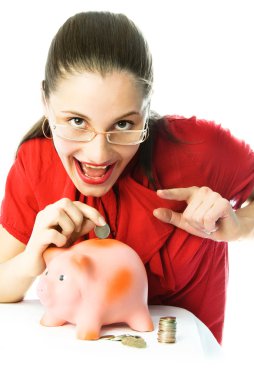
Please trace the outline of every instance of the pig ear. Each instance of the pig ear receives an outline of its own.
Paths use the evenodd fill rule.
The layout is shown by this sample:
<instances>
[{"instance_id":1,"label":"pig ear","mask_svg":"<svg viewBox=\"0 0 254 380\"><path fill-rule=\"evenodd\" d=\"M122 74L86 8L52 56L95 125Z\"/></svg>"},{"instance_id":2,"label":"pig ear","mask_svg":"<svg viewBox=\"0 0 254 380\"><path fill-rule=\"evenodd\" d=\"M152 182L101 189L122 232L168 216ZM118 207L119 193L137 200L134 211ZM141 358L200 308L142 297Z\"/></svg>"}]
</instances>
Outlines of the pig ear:
<instances>
[{"instance_id":1,"label":"pig ear","mask_svg":"<svg viewBox=\"0 0 254 380\"><path fill-rule=\"evenodd\" d=\"M47 265L48 265L51 260L55 257L61 254L59 251L59 249L52 247L48 248L47 248L43 254L43 257Z\"/></svg>"},{"instance_id":2,"label":"pig ear","mask_svg":"<svg viewBox=\"0 0 254 380\"><path fill-rule=\"evenodd\" d=\"M92 260L88 257L84 255L79 253L76 253L72 255L72 262L78 269L79 270L83 272L84 271L87 273L93 273L94 269L94 266Z\"/></svg>"}]
</instances>

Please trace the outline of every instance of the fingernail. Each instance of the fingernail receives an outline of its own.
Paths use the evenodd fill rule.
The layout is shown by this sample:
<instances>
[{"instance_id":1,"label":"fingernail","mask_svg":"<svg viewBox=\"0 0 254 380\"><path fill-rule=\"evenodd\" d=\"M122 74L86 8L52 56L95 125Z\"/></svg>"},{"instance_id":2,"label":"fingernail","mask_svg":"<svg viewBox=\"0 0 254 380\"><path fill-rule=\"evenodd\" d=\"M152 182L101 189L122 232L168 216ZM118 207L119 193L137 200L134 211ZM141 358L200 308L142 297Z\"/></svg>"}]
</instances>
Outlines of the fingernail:
<instances>
[{"instance_id":1,"label":"fingernail","mask_svg":"<svg viewBox=\"0 0 254 380\"><path fill-rule=\"evenodd\" d=\"M102 226L103 226L107 223L106 222L104 218L100 216L98 220L99 224Z\"/></svg>"},{"instance_id":2,"label":"fingernail","mask_svg":"<svg viewBox=\"0 0 254 380\"><path fill-rule=\"evenodd\" d=\"M159 196L163 196L163 197L168 195L169 191L164 189L165 190L161 189L159 190L157 190L157 195Z\"/></svg>"},{"instance_id":3,"label":"fingernail","mask_svg":"<svg viewBox=\"0 0 254 380\"><path fill-rule=\"evenodd\" d=\"M158 216L158 210L156 209L153 210L153 215L156 216Z\"/></svg>"}]
</instances>

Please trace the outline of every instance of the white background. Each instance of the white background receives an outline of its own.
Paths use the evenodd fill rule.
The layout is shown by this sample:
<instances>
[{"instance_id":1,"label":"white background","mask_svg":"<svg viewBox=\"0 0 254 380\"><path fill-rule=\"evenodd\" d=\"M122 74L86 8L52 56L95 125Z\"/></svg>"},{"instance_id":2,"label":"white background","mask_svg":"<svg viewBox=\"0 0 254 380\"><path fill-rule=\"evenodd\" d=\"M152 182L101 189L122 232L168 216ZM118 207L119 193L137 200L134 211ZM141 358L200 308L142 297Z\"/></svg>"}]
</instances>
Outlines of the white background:
<instances>
[{"instance_id":1,"label":"white background","mask_svg":"<svg viewBox=\"0 0 254 380\"><path fill-rule=\"evenodd\" d=\"M106 10L125 13L136 22L143 32L147 39L154 57L155 75L155 88L152 108L162 114L178 114L186 116L194 115L216 121L232 131L236 136L249 142L254 147L253 119L254 65L254 22L253 1L241 0L235 1L219 0L197 0L139 1L88 1L68 0L56 1L2 0L0 6L0 45L1 49L0 70L1 80L0 93L1 97L0 144L1 159L0 172L0 196L3 196L6 176L14 157L16 147L21 137L42 114L40 95L40 83L44 76L44 66L49 45L53 36L64 21L74 13L89 10ZM230 276L224 342L224 351L248 356L247 342L254 337L251 329L253 322L253 281L254 261L253 242L230 243Z\"/></svg>"}]
</instances>

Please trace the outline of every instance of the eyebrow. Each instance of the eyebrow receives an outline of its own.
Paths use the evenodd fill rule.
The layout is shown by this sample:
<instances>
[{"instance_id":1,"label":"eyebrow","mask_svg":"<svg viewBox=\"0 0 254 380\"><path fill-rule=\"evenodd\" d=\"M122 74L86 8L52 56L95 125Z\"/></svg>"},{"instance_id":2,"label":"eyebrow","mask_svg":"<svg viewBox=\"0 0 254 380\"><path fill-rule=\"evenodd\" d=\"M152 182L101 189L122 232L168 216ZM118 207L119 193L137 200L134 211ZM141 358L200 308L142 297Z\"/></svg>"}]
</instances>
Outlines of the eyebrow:
<instances>
[{"instance_id":1,"label":"eyebrow","mask_svg":"<svg viewBox=\"0 0 254 380\"><path fill-rule=\"evenodd\" d=\"M70 111L59 111L65 114L71 114L78 117L83 118L89 121L90 121L90 118L87 116L79 112L68 110ZM129 116L135 116L135 115L139 116L142 114L139 112L135 111L131 111L129 112L124 114L115 119L116 120L122 119Z\"/></svg>"}]
</instances>

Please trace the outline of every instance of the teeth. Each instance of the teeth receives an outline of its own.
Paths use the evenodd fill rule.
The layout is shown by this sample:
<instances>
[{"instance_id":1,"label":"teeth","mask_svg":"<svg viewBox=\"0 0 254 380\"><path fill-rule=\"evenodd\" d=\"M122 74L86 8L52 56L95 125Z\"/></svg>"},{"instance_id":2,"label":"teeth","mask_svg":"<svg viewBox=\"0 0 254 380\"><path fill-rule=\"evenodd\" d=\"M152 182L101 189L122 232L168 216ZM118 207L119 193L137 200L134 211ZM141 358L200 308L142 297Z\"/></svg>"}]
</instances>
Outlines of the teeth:
<instances>
[{"instance_id":1,"label":"teeth","mask_svg":"<svg viewBox=\"0 0 254 380\"><path fill-rule=\"evenodd\" d=\"M97 177L90 176L86 173L85 172L85 176L92 179L101 178L105 175L104 174L101 176L95 176Z\"/></svg>"},{"instance_id":2,"label":"teeth","mask_svg":"<svg viewBox=\"0 0 254 380\"><path fill-rule=\"evenodd\" d=\"M94 169L106 169L107 168L107 164L106 166L95 166L88 164L84 164L85 167L88 167Z\"/></svg>"}]
</instances>

